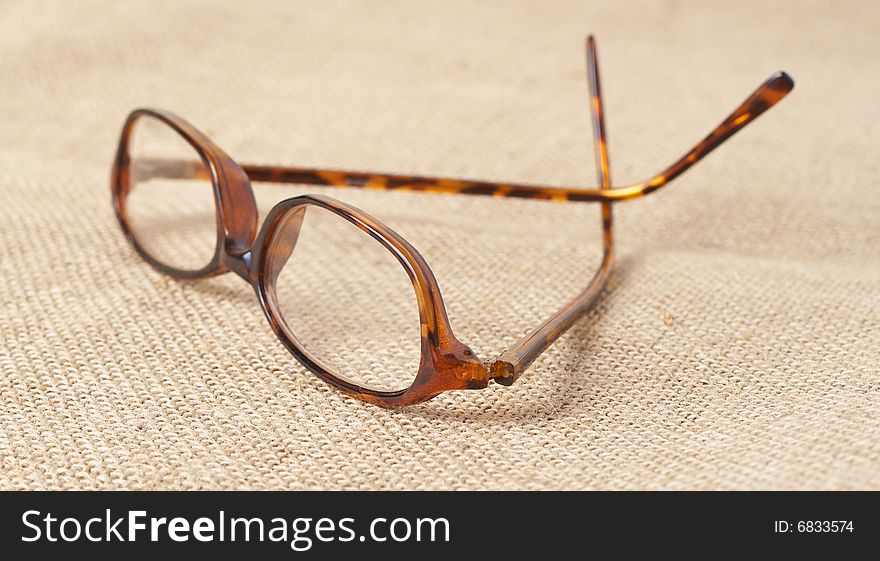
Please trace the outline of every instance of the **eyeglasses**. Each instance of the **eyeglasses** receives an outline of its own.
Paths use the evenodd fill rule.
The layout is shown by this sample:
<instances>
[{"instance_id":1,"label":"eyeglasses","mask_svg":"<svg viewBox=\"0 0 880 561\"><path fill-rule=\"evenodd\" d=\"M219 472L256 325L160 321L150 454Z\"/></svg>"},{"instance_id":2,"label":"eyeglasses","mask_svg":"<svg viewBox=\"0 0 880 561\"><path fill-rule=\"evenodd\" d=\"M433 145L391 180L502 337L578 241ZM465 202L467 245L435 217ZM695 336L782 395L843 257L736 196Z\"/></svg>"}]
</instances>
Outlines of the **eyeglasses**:
<instances>
[{"instance_id":1,"label":"eyeglasses","mask_svg":"<svg viewBox=\"0 0 880 561\"><path fill-rule=\"evenodd\" d=\"M232 271L252 285L272 329L289 351L313 373L352 396L382 406L399 406L425 401L447 390L482 389L491 381L510 386L549 346L589 310L607 283L614 260L612 203L642 197L666 185L784 97L795 84L785 72L774 73L701 142L665 170L641 183L612 188L595 42L587 38L587 59L598 188L560 187L290 167L238 164L191 124L169 112L150 109L133 110L124 124L112 171L111 184L114 207L122 229L138 253L157 270L177 278L200 278ZM601 205L603 256L598 271L580 294L492 362L483 362L453 334L437 281L424 258L409 242L379 220L350 205L325 195L313 194L286 199L273 207L258 230L259 218L251 181L580 202L597 202ZM352 274L343 279L331 266L334 259L344 259Z\"/></svg>"}]
</instances>

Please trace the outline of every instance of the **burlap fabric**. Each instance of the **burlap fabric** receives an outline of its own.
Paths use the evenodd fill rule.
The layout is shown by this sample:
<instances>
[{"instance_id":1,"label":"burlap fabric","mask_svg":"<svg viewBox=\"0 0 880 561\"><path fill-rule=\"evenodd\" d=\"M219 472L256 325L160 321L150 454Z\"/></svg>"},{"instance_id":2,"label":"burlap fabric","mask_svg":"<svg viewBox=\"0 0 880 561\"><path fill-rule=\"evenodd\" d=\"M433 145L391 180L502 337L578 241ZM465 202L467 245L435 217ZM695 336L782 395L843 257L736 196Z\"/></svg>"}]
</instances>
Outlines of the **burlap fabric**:
<instances>
[{"instance_id":1,"label":"burlap fabric","mask_svg":"<svg viewBox=\"0 0 880 561\"><path fill-rule=\"evenodd\" d=\"M0 336L0 484L3 488L196 489L545 489L880 488L880 352L880 190L878 186L878 4L869 2L461 3L55 2L20 1L0 5ZM665 191L618 207L620 266L598 308L562 339L513 387L447 394L423 405L388 411L345 397L297 364L274 338L250 290L234 275L197 282L178 282L154 272L127 246L112 215L107 179L119 129L127 110L144 105L172 109L192 121L239 161L336 167L560 184L595 183L582 49L587 31L599 38L614 181L636 182L670 162L705 134L772 71L785 68L799 83L791 96ZM596 206L347 190L331 193L383 219L419 248L437 273L457 335L490 360L585 286L598 258L599 226ZM261 205L317 189L261 187ZM339 275L348 274L344 260L326 259Z\"/></svg>"}]
</instances>

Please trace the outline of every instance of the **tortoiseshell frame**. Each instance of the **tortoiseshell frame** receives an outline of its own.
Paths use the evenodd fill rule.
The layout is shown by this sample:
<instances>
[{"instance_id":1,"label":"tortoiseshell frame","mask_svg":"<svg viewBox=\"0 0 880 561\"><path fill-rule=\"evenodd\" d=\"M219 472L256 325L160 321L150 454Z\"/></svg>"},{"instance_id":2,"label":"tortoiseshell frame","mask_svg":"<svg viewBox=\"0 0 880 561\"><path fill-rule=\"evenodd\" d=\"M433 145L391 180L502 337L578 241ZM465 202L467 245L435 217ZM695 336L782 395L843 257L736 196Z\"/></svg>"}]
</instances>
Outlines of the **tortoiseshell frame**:
<instances>
[{"instance_id":1,"label":"tortoiseshell frame","mask_svg":"<svg viewBox=\"0 0 880 561\"><path fill-rule=\"evenodd\" d=\"M485 388L490 380L510 386L538 356L590 309L607 282L614 261L612 202L638 198L661 188L784 97L795 84L785 72L774 73L721 124L679 160L647 181L624 187L612 188L595 43L591 36L587 40L587 61L599 188L558 187L329 170L238 164L202 133L173 113L150 109L137 109L129 115L123 128L111 176L114 207L122 229L138 253L159 271L181 278L203 277L232 271L247 281L255 290L267 319L280 340L301 363L327 382L362 400L388 407L419 403L448 390ZM250 181L256 181L524 198L560 201L589 201L601 203L604 252L602 262L591 282L577 297L493 361L486 364L452 333L437 281L423 257L412 245L377 219L352 206L325 195L302 195L279 202L270 212L258 232L258 213ZM330 371L287 330L275 297L275 280L280 269L293 249L304 209L310 205L322 207L346 219L391 251L410 276L417 296L421 327L421 362L412 386L398 391L379 391L360 386ZM126 215L126 199L131 183L128 147L134 124L141 116L151 116L169 125L192 145L206 165L174 160L153 160L138 170L147 177L203 177L206 167L214 188L217 208L217 247L212 261L199 271L184 271L165 266L145 251L133 234ZM295 233L285 238L274 238L274 233L283 224Z\"/></svg>"}]
</instances>

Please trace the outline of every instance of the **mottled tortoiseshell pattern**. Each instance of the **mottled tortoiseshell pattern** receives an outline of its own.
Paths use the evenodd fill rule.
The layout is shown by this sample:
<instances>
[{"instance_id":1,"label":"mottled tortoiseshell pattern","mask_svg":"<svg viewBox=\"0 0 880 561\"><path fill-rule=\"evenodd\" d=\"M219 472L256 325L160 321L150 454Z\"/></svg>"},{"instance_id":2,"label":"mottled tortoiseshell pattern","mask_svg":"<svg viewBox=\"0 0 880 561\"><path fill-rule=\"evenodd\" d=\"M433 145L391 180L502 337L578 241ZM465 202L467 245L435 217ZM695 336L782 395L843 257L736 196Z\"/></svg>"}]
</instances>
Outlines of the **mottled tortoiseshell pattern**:
<instances>
[{"instance_id":1,"label":"mottled tortoiseshell pattern","mask_svg":"<svg viewBox=\"0 0 880 561\"><path fill-rule=\"evenodd\" d=\"M612 187L595 42L591 36L587 41L588 76L598 178L598 188L562 187L303 168L238 164L203 134L178 116L159 110L137 109L125 121L112 172L113 203L122 229L140 255L159 270L176 277L201 277L232 271L253 285L267 318L280 340L304 365L325 380L357 398L387 407L422 402L446 390L485 388L490 380L506 385L512 384L530 364L591 307L608 280L614 259L612 202L638 198L666 185L785 96L795 85L785 72L774 73L721 124L679 160L647 181L624 187ZM380 221L353 207L325 195L307 195L288 199L274 206L258 231L258 213L250 181L522 198L557 201L585 201L600 202L604 251L600 268L582 293L492 362L480 361L469 347L458 340L452 332L437 281L424 259L412 245ZM407 389L389 392L362 387L330 371L286 330L275 296L275 282L281 267L293 249L296 236L273 236L280 225L296 233L306 206L320 206L351 222L392 252L410 276L417 296L421 325L421 362L414 383ZM170 268L149 255L134 236L127 220L126 198L134 179L153 177L196 177L210 175L218 208L217 246L213 260L200 271L186 271ZM168 124L192 145L204 161L156 160L141 161L132 170L128 146L135 122L143 116L151 116Z\"/></svg>"}]
</instances>

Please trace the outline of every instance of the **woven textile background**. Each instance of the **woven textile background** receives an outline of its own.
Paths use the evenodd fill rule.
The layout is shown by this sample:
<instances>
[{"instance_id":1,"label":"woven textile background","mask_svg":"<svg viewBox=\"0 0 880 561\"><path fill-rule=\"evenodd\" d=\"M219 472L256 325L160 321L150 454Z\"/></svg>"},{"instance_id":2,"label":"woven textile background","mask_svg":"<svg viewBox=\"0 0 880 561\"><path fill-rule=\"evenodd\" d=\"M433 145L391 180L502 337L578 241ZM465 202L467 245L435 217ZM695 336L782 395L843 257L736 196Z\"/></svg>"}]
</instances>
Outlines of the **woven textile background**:
<instances>
[{"instance_id":1,"label":"woven textile background","mask_svg":"<svg viewBox=\"0 0 880 561\"><path fill-rule=\"evenodd\" d=\"M875 2L442 2L4 2L0 6L0 480L2 488L197 489L543 489L880 488L880 104L879 5ZM443 175L561 185L595 183L583 50L588 31L598 39L614 182L643 180L688 150L773 71L785 68L798 82L793 94L667 189L617 207L620 265L597 309L563 338L514 386L448 394L422 405L388 411L346 397L303 369L276 340L250 290L234 275L183 283L157 274L129 248L112 214L107 176L122 120L137 105L168 108L190 120L239 161ZM422 252L437 274L456 333L484 359L492 359L582 289L600 257L597 206L338 190L328 193L365 209L398 230ZM263 210L282 198L320 190L298 186L258 187ZM353 274L342 260L328 259L339 275Z\"/></svg>"}]
</instances>

